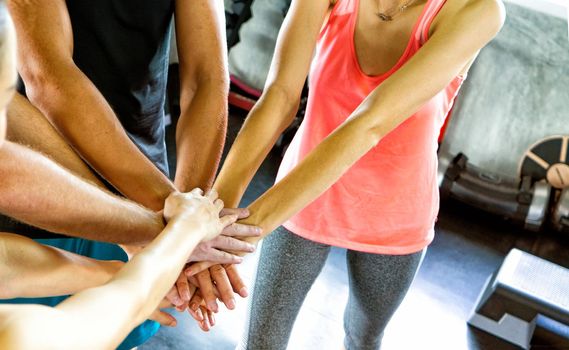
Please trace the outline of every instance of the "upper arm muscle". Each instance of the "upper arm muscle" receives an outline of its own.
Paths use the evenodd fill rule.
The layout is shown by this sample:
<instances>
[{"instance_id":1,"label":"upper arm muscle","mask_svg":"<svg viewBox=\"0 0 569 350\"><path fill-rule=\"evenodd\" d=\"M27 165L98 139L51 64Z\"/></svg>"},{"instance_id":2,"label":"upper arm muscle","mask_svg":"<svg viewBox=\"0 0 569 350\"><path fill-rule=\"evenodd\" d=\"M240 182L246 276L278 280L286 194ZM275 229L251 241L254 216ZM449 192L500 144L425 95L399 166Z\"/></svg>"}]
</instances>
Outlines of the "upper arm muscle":
<instances>
[{"instance_id":1,"label":"upper arm muscle","mask_svg":"<svg viewBox=\"0 0 569 350\"><path fill-rule=\"evenodd\" d=\"M316 44L317 38L327 13L330 4L330 0L293 0L292 4L280 30L270 71L267 79L266 86L277 85L295 97L300 94L310 66Z\"/></svg>"},{"instance_id":2,"label":"upper arm muscle","mask_svg":"<svg viewBox=\"0 0 569 350\"><path fill-rule=\"evenodd\" d=\"M73 52L73 34L65 0L9 0L7 4L15 25L18 38L18 54L19 70L25 80L29 74L46 73L57 73L50 70L60 61L71 61Z\"/></svg>"}]
</instances>

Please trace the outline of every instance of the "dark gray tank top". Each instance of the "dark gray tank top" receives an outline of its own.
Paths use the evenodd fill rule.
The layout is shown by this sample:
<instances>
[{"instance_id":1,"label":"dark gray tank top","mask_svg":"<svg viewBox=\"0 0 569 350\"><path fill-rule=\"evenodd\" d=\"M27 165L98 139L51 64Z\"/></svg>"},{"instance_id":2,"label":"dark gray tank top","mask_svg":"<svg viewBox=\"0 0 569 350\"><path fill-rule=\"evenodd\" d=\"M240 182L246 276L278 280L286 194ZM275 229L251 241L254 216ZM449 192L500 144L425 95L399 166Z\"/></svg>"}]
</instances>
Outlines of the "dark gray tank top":
<instances>
[{"instance_id":1,"label":"dark gray tank top","mask_svg":"<svg viewBox=\"0 0 569 350\"><path fill-rule=\"evenodd\" d=\"M67 4L73 29L74 43L74 61L96 86L110 104L129 136L146 156L167 175L168 169L164 136L164 104L167 78L170 26L174 8L174 0L68 0ZM19 233L32 238L58 238L62 236L20 223L0 214L0 231ZM25 87L20 83L18 90L25 95Z\"/></svg>"},{"instance_id":2,"label":"dark gray tank top","mask_svg":"<svg viewBox=\"0 0 569 350\"><path fill-rule=\"evenodd\" d=\"M164 133L164 107L167 76L170 30L175 0L68 0L67 4L73 30L74 44L74 61L96 86L110 104L129 136L146 156L167 175L168 171Z\"/></svg>"}]
</instances>

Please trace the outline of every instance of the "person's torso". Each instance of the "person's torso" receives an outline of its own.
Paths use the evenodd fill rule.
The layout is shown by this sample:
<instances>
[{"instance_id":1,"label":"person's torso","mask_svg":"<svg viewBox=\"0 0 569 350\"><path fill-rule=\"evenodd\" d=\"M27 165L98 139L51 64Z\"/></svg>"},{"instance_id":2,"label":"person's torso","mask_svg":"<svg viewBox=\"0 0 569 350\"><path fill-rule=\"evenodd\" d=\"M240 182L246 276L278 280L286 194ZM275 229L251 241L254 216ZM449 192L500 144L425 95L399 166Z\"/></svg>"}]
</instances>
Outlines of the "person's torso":
<instances>
[{"instance_id":1,"label":"person's torso","mask_svg":"<svg viewBox=\"0 0 569 350\"><path fill-rule=\"evenodd\" d=\"M66 0L73 32L74 45L73 58L76 65L95 85L108 101L130 137L138 146L163 172L167 173L166 151L164 140L164 106L167 75L170 29L174 6L174 0L99 0L95 2L84 0Z\"/></svg>"},{"instance_id":2,"label":"person's torso","mask_svg":"<svg viewBox=\"0 0 569 350\"><path fill-rule=\"evenodd\" d=\"M438 133L462 82L462 77L457 77L444 89L424 105L420 110L383 138L380 143L354 165L328 191L285 224L292 231L298 230L323 241L348 241L366 245L409 246L424 239L431 232L438 209L438 191L435 178L437 164L436 153ZM281 165L277 179L281 179L327 136L344 122L372 91L395 72L418 51L428 38L431 23L443 5L445 0L428 0L425 5L414 8L400 28L385 30L387 36L399 42L394 45L383 45L372 40L381 40L381 33L362 32L362 28L369 27L369 16L358 19L358 11L372 11L356 0L339 0L331 12L318 40L316 53L309 74L309 98L305 119L289 148ZM396 22L380 23L384 28Z\"/></svg>"}]
</instances>

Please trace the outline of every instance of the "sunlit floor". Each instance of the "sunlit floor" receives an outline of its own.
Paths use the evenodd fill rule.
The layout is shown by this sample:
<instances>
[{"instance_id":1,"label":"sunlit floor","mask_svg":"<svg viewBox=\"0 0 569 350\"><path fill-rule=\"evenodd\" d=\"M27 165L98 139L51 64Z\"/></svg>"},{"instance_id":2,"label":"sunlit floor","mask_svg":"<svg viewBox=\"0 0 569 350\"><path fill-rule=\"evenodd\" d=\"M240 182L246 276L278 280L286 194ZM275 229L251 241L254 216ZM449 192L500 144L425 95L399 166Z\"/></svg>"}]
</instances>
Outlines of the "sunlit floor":
<instances>
[{"instance_id":1,"label":"sunlit floor","mask_svg":"<svg viewBox=\"0 0 569 350\"><path fill-rule=\"evenodd\" d=\"M569 239L556 237L551 234L538 235L526 232L511 224L457 203L447 203L442 206L435 240L429 248L422 266L410 291L386 330L382 350L433 349L459 350L464 349L515 349L515 347L483 332L468 327L466 321L487 278L501 263L503 258L511 248L516 247L544 257L564 266L569 266ZM327 264L308 295L298 317L288 346L289 350L318 349L341 349L343 337L342 316L348 293L348 288L344 249L334 249L328 259ZM141 350L159 349L213 349L217 350L234 349L240 338L247 314L247 300L239 300L235 311L222 310L216 315L217 325L208 333L202 332L186 314L177 314L179 322L178 327L173 329L163 329L147 343L140 347ZM532 344L534 349L569 349L569 327L562 326L547 320L540 320ZM244 199L245 205L265 190L272 183L279 157L273 156L264 164ZM240 270L250 286L254 277L257 255L252 255L242 265ZM232 126L235 130L237 121L233 119Z\"/></svg>"}]
</instances>

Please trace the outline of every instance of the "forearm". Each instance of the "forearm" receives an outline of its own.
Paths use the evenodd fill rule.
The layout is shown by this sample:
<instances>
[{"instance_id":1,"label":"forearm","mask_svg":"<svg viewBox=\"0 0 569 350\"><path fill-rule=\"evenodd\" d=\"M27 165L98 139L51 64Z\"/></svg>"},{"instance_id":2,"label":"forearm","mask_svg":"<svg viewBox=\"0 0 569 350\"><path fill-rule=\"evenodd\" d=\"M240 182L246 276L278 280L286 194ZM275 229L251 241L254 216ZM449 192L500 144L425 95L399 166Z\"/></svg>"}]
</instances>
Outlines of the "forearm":
<instances>
[{"instance_id":1,"label":"forearm","mask_svg":"<svg viewBox=\"0 0 569 350\"><path fill-rule=\"evenodd\" d=\"M106 338L109 345L115 348L131 329L146 319L155 309L164 296L172 286L186 261L188 255L200 241L199 227L195 226L181 225L175 222L170 222L162 233L148 246L121 269L110 282L103 286L91 289L73 296L56 307L63 311L72 318L81 318L90 327L85 327L84 343L89 343L87 339L97 342L102 338ZM115 317L109 318L107 313L111 308L114 312Z\"/></svg>"},{"instance_id":2,"label":"forearm","mask_svg":"<svg viewBox=\"0 0 569 350\"><path fill-rule=\"evenodd\" d=\"M376 145L380 141L378 136L369 125L366 115L356 118L351 118L327 138L284 178L251 204L248 208L251 215L239 223L261 226L264 237L285 221L317 198L331 186L360 158ZM247 240L254 243L262 238L255 237Z\"/></svg>"},{"instance_id":3,"label":"forearm","mask_svg":"<svg viewBox=\"0 0 569 350\"><path fill-rule=\"evenodd\" d=\"M78 255L52 247L39 244L32 240L15 234L0 233L0 280L2 280L2 287L0 291L0 299L7 299L19 297L42 297L72 294L85 289L106 284L119 269L122 263L113 261L99 261Z\"/></svg>"},{"instance_id":4,"label":"forearm","mask_svg":"<svg viewBox=\"0 0 569 350\"><path fill-rule=\"evenodd\" d=\"M54 63L56 74L44 67L42 72L29 72L22 74L26 83L26 90L31 102L43 112L62 135L87 162L125 196L154 210L160 210L166 197L174 190L174 186L135 145L129 138L113 111L104 98L84 74L71 63Z\"/></svg>"},{"instance_id":5,"label":"forearm","mask_svg":"<svg viewBox=\"0 0 569 350\"><path fill-rule=\"evenodd\" d=\"M196 188L209 189L212 185L222 153L226 135L227 125L227 83L223 80L217 81L207 81L199 85L195 91L182 93L181 100L181 106L182 112L176 130L177 160L177 168L175 182L177 188L182 192L186 192Z\"/></svg>"},{"instance_id":6,"label":"forearm","mask_svg":"<svg viewBox=\"0 0 569 350\"><path fill-rule=\"evenodd\" d=\"M116 196L80 179L47 158L22 146L7 142L0 150L0 194L0 212L32 225L54 232L77 237L114 243L143 244L153 239L164 228L161 215L134 203ZM42 175L38 182L38 174Z\"/></svg>"},{"instance_id":7,"label":"forearm","mask_svg":"<svg viewBox=\"0 0 569 350\"><path fill-rule=\"evenodd\" d=\"M250 113L231 148L214 185L215 189L220 193L220 197L228 207L237 207L246 189L259 167L274 145L279 136L291 123L298 108L297 100L290 98L284 90L275 86L268 89Z\"/></svg>"}]
</instances>

